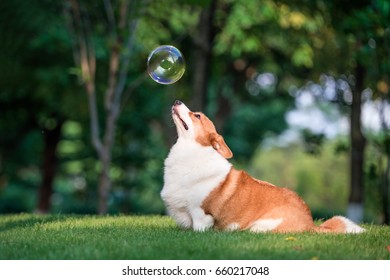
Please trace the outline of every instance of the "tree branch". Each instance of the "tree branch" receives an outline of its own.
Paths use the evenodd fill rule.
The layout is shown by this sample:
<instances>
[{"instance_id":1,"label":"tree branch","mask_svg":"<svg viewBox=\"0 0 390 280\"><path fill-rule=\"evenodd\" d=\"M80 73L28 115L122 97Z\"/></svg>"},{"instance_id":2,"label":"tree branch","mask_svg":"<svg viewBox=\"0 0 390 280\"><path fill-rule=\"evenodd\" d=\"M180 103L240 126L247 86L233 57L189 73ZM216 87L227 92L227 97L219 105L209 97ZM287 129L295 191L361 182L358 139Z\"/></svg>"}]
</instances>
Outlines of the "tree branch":
<instances>
[{"instance_id":1,"label":"tree branch","mask_svg":"<svg viewBox=\"0 0 390 280\"><path fill-rule=\"evenodd\" d=\"M111 2L111 0L104 0L104 5L107 15L110 31L111 34L114 38L116 41L117 34L116 27L116 23L114 11Z\"/></svg>"},{"instance_id":2,"label":"tree branch","mask_svg":"<svg viewBox=\"0 0 390 280\"><path fill-rule=\"evenodd\" d=\"M102 144L99 135L99 128L96 98L95 76L96 60L93 44L88 44L88 39L90 35L89 29L83 30L82 19L79 4L77 0L69 0L73 13L74 28L78 43L78 56L74 56L78 58L77 63L81 69L81 77L87 91L89 110L90 116L91 138L92 143L100 157L101 156L102 150Z\"/></svg>"},{"instance_id":3,"label":"tree branch","mask_svg":"<svg viewBox=\"0 0 390 280\"><path fill-rule=\"evenodd\" d=\"M110 88L110 90L113 90L113 95L111 100L110 98L110 109L107 118L106 128L104 140L105 145L111 149L115 132L115 124L119 114L122 94L123 94L125 88L128 72L128 68L130 61L131 55L130 57L131 50L133 46L135 36L135 32L138 20L130 20L128 28L128 36L126 45L122 53L122 60L121 68L118 74L119 75L118 80L116 84L114 89ZM121 12L121 17L120 21L123 20L122 16L126 16L128 14L122 11ZM127 9L126 0L120 9ZM112 51L116 51L115 49Z\"/></svg>"}]
</instances>

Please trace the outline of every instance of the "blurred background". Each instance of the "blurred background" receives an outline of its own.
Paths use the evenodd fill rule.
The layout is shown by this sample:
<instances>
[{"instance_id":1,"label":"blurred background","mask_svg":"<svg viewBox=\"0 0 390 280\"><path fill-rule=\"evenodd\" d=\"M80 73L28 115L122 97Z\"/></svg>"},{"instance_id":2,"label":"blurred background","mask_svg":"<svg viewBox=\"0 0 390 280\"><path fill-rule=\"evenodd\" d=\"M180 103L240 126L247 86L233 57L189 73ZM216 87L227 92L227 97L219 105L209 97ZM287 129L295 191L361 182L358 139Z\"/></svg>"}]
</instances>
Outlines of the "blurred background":
<instances>
[{"instance_id":1,"label":"blurred background","mask_svg":"<svg viewBox=\"0 0 390 280\"><path fill-rule=\"evenodd\" d=\"M231 163L258 178L297 191L310 206L316 219L338 214L347 215L357 221L389 223L390 152L390 3L386 0L355 1L339 0L292 0L288 1L258 0L104 0L98 1L76 0L1 0L0 8L0 213L34 212L38 213L115 214L164 214L165 210L159 194L163 184L163 162L176 138L176 134L169 109L176 98L182 100L194 111L203 111L212 119L235 155ZM186 60L186 73L176 84L166 86L158 84L147 76L146 65L148 54L157 47L165 44L173 45L181 50Z\"/></svg>"}]
</instances>

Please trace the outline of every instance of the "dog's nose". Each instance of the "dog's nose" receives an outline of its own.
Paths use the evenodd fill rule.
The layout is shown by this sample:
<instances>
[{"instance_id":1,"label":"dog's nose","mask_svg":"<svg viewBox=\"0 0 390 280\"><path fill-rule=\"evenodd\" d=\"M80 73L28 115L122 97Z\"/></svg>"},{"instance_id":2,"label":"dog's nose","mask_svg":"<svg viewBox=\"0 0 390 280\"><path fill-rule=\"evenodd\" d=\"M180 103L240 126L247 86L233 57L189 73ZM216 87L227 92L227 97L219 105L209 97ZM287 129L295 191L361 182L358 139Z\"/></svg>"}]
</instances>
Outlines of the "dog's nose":
<instances>
[{"instance_id":1,"label":"dog's nose","mask_svg":"<svg viewBox=\"0 0 390 280\"><path fill-rule=\"evenodd\" d=\"M176 100L174 103L174 105L180 105L183 103L179 100Z\"/></svg>"}]
</instances>

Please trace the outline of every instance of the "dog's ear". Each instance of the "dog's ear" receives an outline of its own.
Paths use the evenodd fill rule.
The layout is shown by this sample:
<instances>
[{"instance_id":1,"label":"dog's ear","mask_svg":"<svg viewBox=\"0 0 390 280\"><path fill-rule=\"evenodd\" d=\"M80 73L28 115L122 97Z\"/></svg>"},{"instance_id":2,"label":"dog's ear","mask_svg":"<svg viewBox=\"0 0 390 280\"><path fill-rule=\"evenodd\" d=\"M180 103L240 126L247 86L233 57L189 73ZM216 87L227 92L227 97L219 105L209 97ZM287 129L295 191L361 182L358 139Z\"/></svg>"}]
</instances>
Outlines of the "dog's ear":
<instances>
[{"instance_id":1,"label":"dog's ear","mask_svg":"<svg viewBox=\"0 0 390 280\"><path fill-rule=\"evenodd\" d=\"M225 158L228 159L232 157L233 155L233 154L225 142L222 136L216 133L214 133L210 135L211 145L212 143L213 148Z\"/></svg>"}]
</instances>

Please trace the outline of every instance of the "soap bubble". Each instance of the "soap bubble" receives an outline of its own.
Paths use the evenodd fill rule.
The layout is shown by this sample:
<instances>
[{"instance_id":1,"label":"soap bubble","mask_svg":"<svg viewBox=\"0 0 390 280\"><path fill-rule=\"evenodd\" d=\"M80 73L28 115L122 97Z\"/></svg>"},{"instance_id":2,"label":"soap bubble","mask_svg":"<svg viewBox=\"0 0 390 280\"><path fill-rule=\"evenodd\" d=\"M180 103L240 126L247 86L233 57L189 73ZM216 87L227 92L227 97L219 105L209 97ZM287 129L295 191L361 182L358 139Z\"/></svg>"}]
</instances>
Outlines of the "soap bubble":
<instances>
[{"instance_id":1,"label":"soap bubble","mask_svg":"<svg viewBox=\"0 0 390 280\"><path fill-rule=\"evenodd\" d=\"M158 83L163 84L171 84L176 82L181 78L185 71L185 63L184 58L182 54L176 47L168 45L164 45L158 47L150 53L147 62L147 69L149 74L152 79Z\"/></svg>"}]
</instances>

